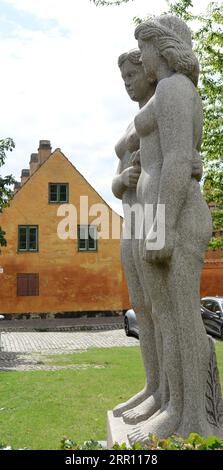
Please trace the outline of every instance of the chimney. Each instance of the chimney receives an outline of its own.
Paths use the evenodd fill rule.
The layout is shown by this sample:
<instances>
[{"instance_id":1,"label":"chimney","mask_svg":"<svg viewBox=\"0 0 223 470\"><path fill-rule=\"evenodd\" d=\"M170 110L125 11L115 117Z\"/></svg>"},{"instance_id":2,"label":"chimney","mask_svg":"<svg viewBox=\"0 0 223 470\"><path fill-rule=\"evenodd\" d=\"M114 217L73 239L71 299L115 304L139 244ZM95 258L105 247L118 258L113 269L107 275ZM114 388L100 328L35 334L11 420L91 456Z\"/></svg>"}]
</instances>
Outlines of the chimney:
<instances>
[{"instance_id":1,"label":"chimney","mask_svg":"<svg viewBox=\"0 0 223 470\"><path fill-rule=\"evenodd\" d=\"M43 163L47 160L51 153L51 144L49 140L40 140L39 144L38 155L39 164L41 165Z\"/></svg>"},{"instance_id":2,"label":"chimney","mask_svg":"<svg viewBox=\"0 0 223 470\"><path fill-rule=\"evenodd\" d=\"M15 181L14 185L14 189L13 193L15 194L20 188L21 187L21 183L16 181Z\"/></svg>"},{"instance_id":3,"label":"chimney","mask_svg":"<svg viewBox=\"0 0 223 470\"><path fill-rule=\"evenodd\" d=\"M27 181L30 175L30 173L29 169L22 169L21 176L21 186Z\"/></svg>"},{"instance_id":4,"label":"chimney","mask_svg":"<svg viewBox=\"0 0 223 470\"><path fill-rule=\"evenodd\" d=\"M32 153L30 157L30 163L29 161L30 169L30 176L34 173L39 166L38 155L37 153Z\"/></svg>"}]
</instances>

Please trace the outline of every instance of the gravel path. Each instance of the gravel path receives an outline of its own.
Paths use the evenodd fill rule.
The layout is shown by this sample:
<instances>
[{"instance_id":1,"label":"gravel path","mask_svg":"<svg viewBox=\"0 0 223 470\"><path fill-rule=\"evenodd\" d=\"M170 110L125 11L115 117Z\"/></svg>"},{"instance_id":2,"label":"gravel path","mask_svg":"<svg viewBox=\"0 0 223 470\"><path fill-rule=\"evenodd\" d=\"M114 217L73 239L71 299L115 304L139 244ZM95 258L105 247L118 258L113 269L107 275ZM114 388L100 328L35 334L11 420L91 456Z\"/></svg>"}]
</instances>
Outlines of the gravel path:
<instances>
[{"instance_id":1,"label":"gravel path","mask_svg":"<svg viewBox=\"0 0 223 470\"><path fill-rule=\"evenodd\" d=\"M1 338L0 365L0 371L13 370L55 370L67 368L76 369L82 367L78 365L69 364L60 366L47 365L43 363L44 356L54 354L66 354L85 351L93 347L103 348L118 347L127 347L139 345L138 339L126 337L124 330L118 330L105 331L73 332L13 332L2 333Z\"/></svg>"}]
</instances>

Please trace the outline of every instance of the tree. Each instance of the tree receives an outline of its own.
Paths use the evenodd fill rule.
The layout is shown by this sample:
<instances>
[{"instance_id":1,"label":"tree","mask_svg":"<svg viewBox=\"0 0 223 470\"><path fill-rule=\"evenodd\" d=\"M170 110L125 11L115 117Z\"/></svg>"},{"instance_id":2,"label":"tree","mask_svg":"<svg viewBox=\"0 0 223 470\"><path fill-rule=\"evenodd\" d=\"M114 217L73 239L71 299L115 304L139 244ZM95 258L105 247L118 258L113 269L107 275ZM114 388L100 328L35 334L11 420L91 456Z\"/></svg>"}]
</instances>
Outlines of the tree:
<instances>
[{"instance_id":1,"label":"tree","mask_svg":"<svg viewBox=\"0 0 223 470\"><path fill-rule=\"evenodd\" d=\"M223 5L216 2L210 2L207 9L206 13L202 15L194 15L192 12L193 4L193 0L175 0L177 1L166 0L168 5L168 12L176 15L188 22L191 26L192 32L196 24L196 29L193 33L194 49L198 57L200 65L200 75L198 89L203 102L204 115L203 136L201 151L204 165L204 173L202 189L207 202L215 205L216 209L212 211L213 229L223 229L223 164L222 145L223 109L222 94L223 72L223 58L222 54L223 38L222 34L223 14ZM118 5L129 2L130 0L107 1L101 0L91 0L97 5ZM223 248L223 237L211 238L210 248ZM134 17L134 21L137 25L142 19Z\"/></svg>"},{"instance_id":2,"label":"tree","mask_svg":"<svg viewBox=\"0 0 223 470\"><path fill-rule=\"evenodd\" d=\"M205 14L195 16L189 11L189 7L193 6L193 0L178 0L176 3L168 2L170 12L179 16L187 21L197 21L199 25L198 29L193 34L195 52L199 58L200 68L199 90L203 103L204 116L203 135L201 151L203 158L204 166L203 193L207 202L215 205L216 209L212 211L213 226L214 230L223 228L223 162L222 145L223 107L222 94L223 72L223 58L222 54L223 38L222 34L223 14L223 5L215 2L210 3ZM217 238L213 237L210 242L210 247L214 249L219 248L223 248L223 237L219 235Z\"/></svg>"},{"instance_id":3,"label":"tree","mask_svg":"<svg viewBox=\"0 0 223 470\"><path fill-rule=\"evenodd\" d=\"M15 183L15 181L11 174L7 176L3 177L0 176L0 212L2 212L3 208L7 206L12 195L12 191L10 188L11 185ZM4 165L6 157L6 152L8 151L12 151L15 146L14 141L10 138L6 138L8 139L1 139L0 142L0 166ZM0 246L6 246L7 243L5 237L5 233L0 226Z\"/></svg>"},{"instance_id":4,"label":"tree","mask_svg":"<svg viewBox=\"0 0 223 470\"><path fill-rule=\"evenodd\" d=\"M97 6L118 6L123 3L128 3L130 1L135 1L133 0L89 0L92 1Z\"/></svg>"}]
</instances>

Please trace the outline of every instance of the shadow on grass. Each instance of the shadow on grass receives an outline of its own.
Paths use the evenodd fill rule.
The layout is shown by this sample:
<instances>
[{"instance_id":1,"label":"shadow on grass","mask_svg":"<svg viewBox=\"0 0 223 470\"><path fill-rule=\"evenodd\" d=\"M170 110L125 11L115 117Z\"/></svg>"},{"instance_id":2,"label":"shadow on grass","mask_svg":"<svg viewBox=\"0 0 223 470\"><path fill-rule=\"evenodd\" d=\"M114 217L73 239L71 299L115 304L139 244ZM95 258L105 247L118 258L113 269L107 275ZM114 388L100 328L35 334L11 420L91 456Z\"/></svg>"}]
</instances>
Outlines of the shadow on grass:
<instances>
[{"instance_id":1,"label":"shadow on grass","mask_svg":"<svg viewBox=\"0 0 223 470\"><path fill-rule=\"evenodd\" d=\"M10 372L20 370L26 370L26 368L34 367L33 368L34 370L37 365L44 365L44 362L40 361L36 361L35 359L31 357L30 353L26 353L8 352L0 351L0 372Z\"/></svg>"}]
</instances>

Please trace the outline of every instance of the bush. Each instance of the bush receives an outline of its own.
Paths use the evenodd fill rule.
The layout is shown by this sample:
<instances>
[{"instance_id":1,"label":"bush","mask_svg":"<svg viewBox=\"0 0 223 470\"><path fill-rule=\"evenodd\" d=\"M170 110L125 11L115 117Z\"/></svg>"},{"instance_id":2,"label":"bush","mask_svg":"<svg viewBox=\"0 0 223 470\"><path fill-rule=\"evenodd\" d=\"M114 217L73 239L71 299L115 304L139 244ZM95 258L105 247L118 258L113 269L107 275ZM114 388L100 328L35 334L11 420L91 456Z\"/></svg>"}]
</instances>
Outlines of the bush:
<instances>
[{"instance_id":1,"label":"bush","mask_svg":"<svg viewBox=\"0 0 223 470\"><path fill-rule=\"evenodd\" d=\"M174 435L167 439L159 439L156 435L150 434L149 436L150 442L148 446L143 447L140 443L136 443L131 447L127 447L125 443L121 444L116 443L113 447L114 450L182 450L223 450L223 440L213 436L207 437L209 438L204 438L198 434L191 433L187 439ZM61 442L61 449L70 450L102 450L102 446L96 441L87 441L82 446L67 438L63 438Z\"/></svg>"}]
</instances>

